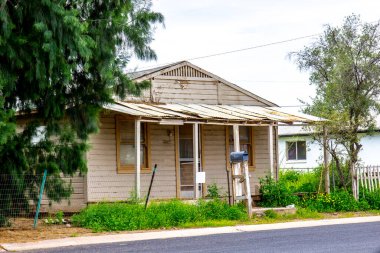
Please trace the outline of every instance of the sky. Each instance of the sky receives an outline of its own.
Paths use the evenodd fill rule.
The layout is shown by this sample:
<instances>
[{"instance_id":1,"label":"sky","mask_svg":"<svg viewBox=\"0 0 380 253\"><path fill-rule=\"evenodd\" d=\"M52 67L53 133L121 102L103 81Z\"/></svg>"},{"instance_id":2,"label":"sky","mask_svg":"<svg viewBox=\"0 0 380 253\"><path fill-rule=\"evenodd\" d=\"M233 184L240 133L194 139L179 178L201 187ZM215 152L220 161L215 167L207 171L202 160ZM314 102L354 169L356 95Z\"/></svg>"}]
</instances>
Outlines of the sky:
<instances>
[{"instance_id":1,"label":"sky","mask_svg":"<svg viewBox=\"0 0 380 253\"><path fill-rule=\"evenodd\" d=\"M309 84L307 72L300 72L295 63L289 57L289 53L298 51L313 42L318 37L298 38L322 33L325 25L340 26L346 16L353 14L360 15L362 21L371 22L380 20L380 0L274 0L180 0L153 0L152 10L162 13L165 17L165 28L158 26L155 31L154 36L155 40L151 43L151 47L156 51L158 57L157 61L144 62L134 59L130 62L129 68L138 70L190 59L190 62L281 106L298 109L301 104L299 100L310 101L315 94L314 87ZM242 49L256 47L249 50L198 59L192 59L199 57ZM293 39L297 40L260 47L264 45Z\"/></svg>"}]
</instances>

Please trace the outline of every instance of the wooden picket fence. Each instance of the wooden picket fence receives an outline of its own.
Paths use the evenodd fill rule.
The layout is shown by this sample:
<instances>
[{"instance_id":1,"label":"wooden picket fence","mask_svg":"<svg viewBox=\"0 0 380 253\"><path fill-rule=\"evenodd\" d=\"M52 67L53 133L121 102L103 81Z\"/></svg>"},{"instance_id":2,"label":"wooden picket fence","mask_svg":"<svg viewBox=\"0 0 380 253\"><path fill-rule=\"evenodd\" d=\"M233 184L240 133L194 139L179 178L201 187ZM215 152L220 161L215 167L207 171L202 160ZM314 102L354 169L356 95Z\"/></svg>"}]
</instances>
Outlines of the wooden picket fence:
<instances>
[{"instance_id":1,"label":"wooden picket fence","mask_svg":"<svg viewBox=\"0 0 380 253\"><path fill-rule=\"evenodd\" d=\"M359 193L359 188L366 189L364 190L370 191L374 191L378 189L380 189L380 165L375 165L377 166L361 166L356 168L357 176L357 188Z\"/></svg>"}]
</instances>

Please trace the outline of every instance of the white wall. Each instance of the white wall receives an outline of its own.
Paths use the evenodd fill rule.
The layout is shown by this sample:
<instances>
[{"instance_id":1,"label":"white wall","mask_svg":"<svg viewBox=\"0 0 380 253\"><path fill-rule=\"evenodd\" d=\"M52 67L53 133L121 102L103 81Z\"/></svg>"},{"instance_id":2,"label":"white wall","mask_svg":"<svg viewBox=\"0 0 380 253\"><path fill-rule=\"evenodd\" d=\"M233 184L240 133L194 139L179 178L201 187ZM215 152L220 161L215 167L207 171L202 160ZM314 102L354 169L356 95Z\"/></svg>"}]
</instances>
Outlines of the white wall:
<instances>
[{"instance_id":1,"label":"white wall","mask_svg":"<svg viewBox=\"0 0 380 253\"><path fill-rule=\"evenodd\" d=\"M380 165L380 152L379 154L380 148L380 133L375 133L374 135L370 136L366 136L362 138L361 143L363 145L362 149L359 154L360 160L360 164L367 165Z\"/></svg>"},{"instance_id":2,"label":"white wall","mask_svg":"<svg viewBox=\"0 0 380 253\"><path fill-rule=\"evenodd\" d=\"M280 168L294 168L301 169L314 168L323 163L323 153L322 149L318 143L312 140L312 138L308 136L279 136L279 156ZM360 164L365 165L380 165L380 133L376 133L371 136L366 136L362 137L361 142L363 146L359 154ZM286 141L306 141L307 148L306 153L306 160L298 161L287 161L286 156Z\"/></svg>"},{"instance_id":3,"label":"white wall","mask_svg":"<svg viewBox=\"0 0 380 253\"><path fill-rule=\"evenodd\" d=\"M304 169L317 167L322 161L322 157L323 153L321 148L317 142L313 141L311 137L307 136L290 136L288 137L279 137L279 158L280 168L298 168L296 169L304 168ZM286 141L306 141L306 160L287 160L286 149Z\"/></svg>"}]
</instances>

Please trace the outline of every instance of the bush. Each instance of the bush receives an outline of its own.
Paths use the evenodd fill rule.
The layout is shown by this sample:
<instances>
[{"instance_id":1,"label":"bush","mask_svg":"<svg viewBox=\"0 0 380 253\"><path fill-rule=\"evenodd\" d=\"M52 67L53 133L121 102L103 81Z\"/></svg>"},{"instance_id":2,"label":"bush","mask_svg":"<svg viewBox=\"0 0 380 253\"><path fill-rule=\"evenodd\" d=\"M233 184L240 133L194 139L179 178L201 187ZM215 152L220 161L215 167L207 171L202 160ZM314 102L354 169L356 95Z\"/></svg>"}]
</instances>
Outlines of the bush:
<instances>
[{"instance_id":1,"label":"bush","mask_svg":"<svg viewBox=\"0 0 380 253\"><path fill-rule=\"evenodd\" d=\"M209 197L215 199L219 198L221 197L220 192L220 188L218 187L216 183L214 183L212 184L207 186L207 193L208 191L207 197Z\"/></svg>"},{"instance_id":2,"label":"bush","mask_svg":"<svg viewBox=\"0 0 380 253\"><path fill-rule=\"evenodd\" d=\"M368 210L370 207L366 200L356 201L350 192L345 191L341 190L342 191L335 191L330 194L326 194L322 193L314 195L308 196L304 196L299 203L300 206L314 210L320 212L326 212L347 211L351 211Z\"/></svg>"},{"instance_id":3,"label":"bush","mask_svg":"<svg viewBox=\"0 0 380 253\"><path fill-rule=\"evenodd\" d=\"M286 187L285 183L281 180L277 182L267 175L264 179L260 179L260 188L261 198L260 205L266 207L274 207L285 206L296 203L298 199L296 196L293 196L291 191Z\"/></svg>"},{"instance_id":4,"label":"bush","mask_svg":"<svg viewBox=\"0 0 380 253\"><path fill-rule=\"evenodd\" d=\"M180 226L189 223L211 220L241 220L248 219L244 207L240 205L230 206L226 203L220 200L204 201L199 201L196 205L186 204L178 200L173 200L168 202L152 203L145 211L143 205L138 204L116 203L101 203L89 206L78 214L72 217L73 225L89 228L95 231L110 231L133 230L149 229Z\"/></svg>"},{"instance_id":5,"label":"bush","mask_svg":"<svg viewBox=\"0 0 380 253\"><path fill-rule=\"evenodd\" d=\"M367 202L370 209L373 209L380 210L380 189L378 189L372 192L364 191L363 192L362 197L360 197L360 200L364 202Z\"/></svg>"},{"instance_id":6,"label":"bush","mask_svg":"<svg viewBox=\"0 0 380 253\"><path fill-rule=\"evenodd\" d=\"M322 168L317 168L311 172L299 172L291 170L281 171L280 170L279 181L283 182L288 189L292 192L294 193L299 192L316 192L318 191L320 176L320 169Z\"/></svg>"}]
</instances>

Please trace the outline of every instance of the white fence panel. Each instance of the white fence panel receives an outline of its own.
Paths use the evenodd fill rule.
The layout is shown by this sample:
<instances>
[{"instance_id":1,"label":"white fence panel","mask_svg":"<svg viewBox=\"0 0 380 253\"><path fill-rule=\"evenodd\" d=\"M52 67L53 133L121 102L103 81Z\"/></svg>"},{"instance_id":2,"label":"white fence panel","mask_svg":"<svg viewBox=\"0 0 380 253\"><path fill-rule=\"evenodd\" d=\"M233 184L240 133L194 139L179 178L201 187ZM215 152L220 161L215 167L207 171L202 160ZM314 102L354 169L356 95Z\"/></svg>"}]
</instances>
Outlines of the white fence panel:
<instances>
[{"instance_id":1,"label":"white fence panel","mask_svg":"<svg viewBox=\"0 0 380 253\"><path fill-rule=\"evenodd\" d=\"M372 166L360 166L356 168L357 178L356 176L358 191L360 186L364 189L372 192L378 189L380 189L380 166L378 165L374 165L376 166L370 165Z\"/></svg>"}]
</instances>

